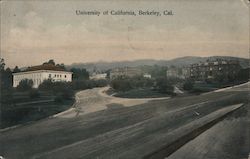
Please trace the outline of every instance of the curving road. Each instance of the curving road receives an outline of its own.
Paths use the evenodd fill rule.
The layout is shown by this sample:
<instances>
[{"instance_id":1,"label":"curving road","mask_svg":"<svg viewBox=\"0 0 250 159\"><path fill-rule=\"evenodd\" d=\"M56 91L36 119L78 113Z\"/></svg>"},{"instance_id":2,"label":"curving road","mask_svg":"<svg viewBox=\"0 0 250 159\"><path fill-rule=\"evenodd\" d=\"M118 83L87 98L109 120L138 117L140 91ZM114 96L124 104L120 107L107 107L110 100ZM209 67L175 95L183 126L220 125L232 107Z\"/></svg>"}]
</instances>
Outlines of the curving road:
<instances>
[{"instance_id":1,"label":"curving road","mask_svg":"<svg viewBox=\"0 0 250 159\"><path fill-rule=\"evenodd\" d=\"M81 115L83 115L94 112L110 108L117 106L128 107L142 104L146 103L150 101L169 99L169 97L153 98L143 98L137 99L121 98L108 95L104 92L110 88L108 87L104 87L100 88L95 88L82 91L78 92L76 95L76 103L74 104L74 108L73 108L69 110L58 114L53 117L70 118Z\"/></svg>"}]
</instances>

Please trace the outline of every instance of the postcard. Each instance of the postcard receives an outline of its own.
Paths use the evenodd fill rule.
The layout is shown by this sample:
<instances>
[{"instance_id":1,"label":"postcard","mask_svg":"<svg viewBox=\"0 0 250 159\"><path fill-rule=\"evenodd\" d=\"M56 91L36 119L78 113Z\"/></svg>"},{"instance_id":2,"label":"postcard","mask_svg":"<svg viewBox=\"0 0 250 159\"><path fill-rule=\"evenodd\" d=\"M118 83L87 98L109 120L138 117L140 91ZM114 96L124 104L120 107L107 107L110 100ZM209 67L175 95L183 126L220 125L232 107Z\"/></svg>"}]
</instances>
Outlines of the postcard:
<instances>
[{"instance_id":1,"label":"postcard","mask_svg":"<svg viewBox=\"0 0 250 159\"><path fill-rule=\"evenodd\" d=\"M249 98L250 85L249 80L250 65L249 60L250 47L249 34L249 0L113 0L0 0L1 13L0 28L1 37L0 46L0 117L0 159L250 159L249 117L250 113Z\"/></svg>"}]
</instances>

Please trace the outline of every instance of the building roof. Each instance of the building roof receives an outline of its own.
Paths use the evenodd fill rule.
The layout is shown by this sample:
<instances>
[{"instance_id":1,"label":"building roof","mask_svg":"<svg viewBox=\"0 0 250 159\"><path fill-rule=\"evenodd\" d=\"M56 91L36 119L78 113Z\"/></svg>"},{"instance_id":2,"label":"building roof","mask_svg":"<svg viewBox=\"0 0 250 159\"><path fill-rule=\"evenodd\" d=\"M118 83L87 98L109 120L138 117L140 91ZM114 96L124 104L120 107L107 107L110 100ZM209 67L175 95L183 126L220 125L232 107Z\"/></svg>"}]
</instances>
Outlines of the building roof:
<instances>
[{"instance_id":1,"label":"building roof","mask_svg":"<svg viewBox=\"0 0 250 159\"><path fill-rule=\"evenodd\" d=\"M45 70L49 70L60 71L64 71L66 70L58 66L56 66L52 64L43 64L41 65L29 67L23 72L30 71Z\"/></svg>"},{"instance_id":2,"label":"building roof","mask_svg":"<svg viewBox=\"0 0 250 159\"><path fill-rule=\"evenodd\" d=\"M55 73L59 73L70 74L74 74L72 72L66 71L62 71L48 70L37 70L35 71L27 71L23 72L11 73L14 75L20 75L24 74L37 73L44 72Z\"/></svg>"},{"instance_id":3,"label":"building roof","mask_svg":"<svg viewBox=\"0 0 250 159\"><path fill-rule=\"evenodd\" d=\"M57 71L64 72L73 73L69 71L67 71L64 69L58 66L51 64L43 64L41 65L29 67L26 69L20 72L14 73L12 74L19 74L32 72L45 71Z\"/></svg>"},{"instance_id":4,"label":"building roof","mask_svg":"<svg viewBox=\"0 0 250 159\"><path fill-rule=\"evenodd\" d=\"M223 65L239 65L239 61L231 60L213 60L215 61L204 62L191 64L190 67L195 67L204 66L208 66Z\"/></svg>"}]
</instances>

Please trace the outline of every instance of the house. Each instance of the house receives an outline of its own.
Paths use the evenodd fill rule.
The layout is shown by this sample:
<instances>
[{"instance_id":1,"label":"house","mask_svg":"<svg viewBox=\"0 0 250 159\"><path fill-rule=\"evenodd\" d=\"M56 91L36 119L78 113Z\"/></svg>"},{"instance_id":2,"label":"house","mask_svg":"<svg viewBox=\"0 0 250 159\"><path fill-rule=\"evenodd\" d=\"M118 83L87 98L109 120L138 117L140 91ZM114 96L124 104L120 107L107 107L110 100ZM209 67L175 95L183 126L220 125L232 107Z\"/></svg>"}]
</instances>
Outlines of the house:
<instances>
[{"instance_id":1,"label":"house","mask_svg":"<svg viewBox=\"0 0 250 159\"><path fill-rule=\"evenodd\" d=\"M129 77L142 76L143 74L142 70L138 68L132 67L125 67L123 68L118 68L112 69L110 73L110 77L111 79L120 78Z\"/></svg>"},{"instance_id":2,"label":"house","mask_svg":"<svg viewBox=\"0 0 250 159\"><path fill-rule=\"evenodd\" d=\"M93 73L90 77L90 79L96 80L105 79L107 78L107 73Z\"/></svg>"},{"instance_id":3,"label":"house","mask_svg":"<svg viewBox=\"0 0 250 159\"><path fill-rule=\"evenodd\" d=\"M13 87L17 87L21 81L25 79L29 79L33 81L33 86L34 88L38 88L38 87L42 82L46 80L50 80L53 82L60 81L71 82L72 80L72 72L65 71L65 70L59 67L52 64L44 64L42 65L30 67L24 71L16 73L13 73Z\"/></svg>"},{"instance_id":4,"label":"house","mask_svg":"<svg viewBox=\"0 0 250 159\"><path fill-rule=\"evenodd\" d=\"M152 78L151 74L145 73L144 72L143 77L146 78L151 79Z\"/></svg>"},{"instance_id":5,"label":"house","mask_svg":"<svg viewBox=\"0 0 250 159\"><path fill-rule=\"evenodd\" d=\"M178 78L179 76L179 71L177 67L170 67L168 68L166 73L167 77L171 77Z\"/></svg>"},{"instance_id":6,"label":"house","mask_svg":"<svg viewBox=\"0 0 250 159\"><path fill-rule=\"evenodd\" d=\"M188 76L188 72L187 68L176 67L172 66L173 67L169 67L166 72L167 77L169 78L173 78L186 79Z\"/></svg>"},{"instance_id":7,"label":"house","mask_svg":"<svg viewBox=\"0 0 250 159\"><path fill-rule=\"evenodd\" d=\"M189 69L190 71L190 78L195 80L198 81L217 81L222 82L233 81L237 76L241 68L241 67L238 61L234 61L230 60L231 61L221 60L216 60L214 61L209 61L202 63L200 63L192 64Z\"/></svg>"}]
</instances>

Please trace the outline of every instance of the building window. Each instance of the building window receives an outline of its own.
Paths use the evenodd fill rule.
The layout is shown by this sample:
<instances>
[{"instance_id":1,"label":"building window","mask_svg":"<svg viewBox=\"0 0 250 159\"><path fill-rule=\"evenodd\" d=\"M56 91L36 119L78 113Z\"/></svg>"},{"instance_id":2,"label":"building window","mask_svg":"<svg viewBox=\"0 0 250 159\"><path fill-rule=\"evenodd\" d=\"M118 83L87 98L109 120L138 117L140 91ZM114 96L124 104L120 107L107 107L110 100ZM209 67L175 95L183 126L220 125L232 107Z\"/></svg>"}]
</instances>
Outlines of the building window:
<instances>
[{"instance_id":1,"label":"building window","mask_svg":"<svg viewBox=\"0 0 250 159\"><path fill-rule=\"evenodd\" d=\"M67 77L65 74L65 79Z\"/></svg>"},{"instance_id":2,"label":"building window","mask_svg":"<svg viewBox=\"0 0 250 159\"><path fill-rule=\"evenodd\" d=\"M51 74L49 74L49 78L51 78Z\"/></svg>"},{"instance_id":3,"label":"building window","mask_svg":"<svg viewBox=\"0 0 250 159\"><path fill-rule=\"evenodd\" d=\"M61 79L61 74L60 77Z\"/></svg>"}]
</instances>

